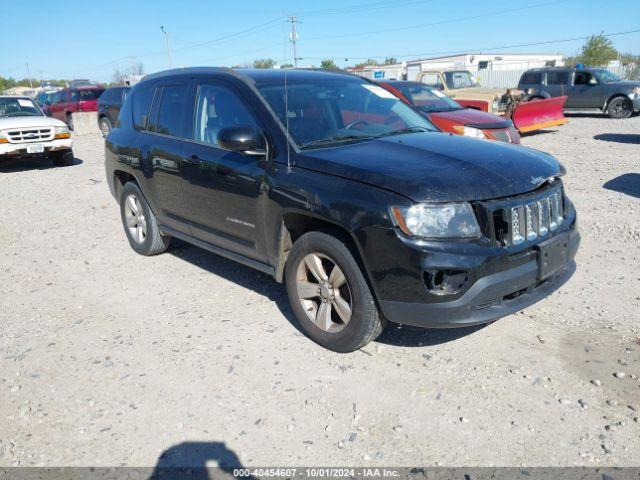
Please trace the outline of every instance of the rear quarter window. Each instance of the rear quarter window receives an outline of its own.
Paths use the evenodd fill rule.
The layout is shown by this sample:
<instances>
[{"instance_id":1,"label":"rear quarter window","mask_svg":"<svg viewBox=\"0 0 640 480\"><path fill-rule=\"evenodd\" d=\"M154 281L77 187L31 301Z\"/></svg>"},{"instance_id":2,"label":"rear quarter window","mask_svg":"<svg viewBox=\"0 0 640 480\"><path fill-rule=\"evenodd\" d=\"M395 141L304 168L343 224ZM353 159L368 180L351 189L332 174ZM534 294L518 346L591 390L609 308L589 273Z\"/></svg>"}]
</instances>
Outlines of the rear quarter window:
<instances>
[{"instance_id":1,"label":"rear quarter window","mask_svg":"<svg viewBox=\"0 0 640 480\"><path fill-rule=\"evenodd\" d=\"M132 103L132 112L134 128L138 130L144 130L147 125L151 103L155 89L150 85L142 85L133 92Z\"/></svg>"}]
</instances>

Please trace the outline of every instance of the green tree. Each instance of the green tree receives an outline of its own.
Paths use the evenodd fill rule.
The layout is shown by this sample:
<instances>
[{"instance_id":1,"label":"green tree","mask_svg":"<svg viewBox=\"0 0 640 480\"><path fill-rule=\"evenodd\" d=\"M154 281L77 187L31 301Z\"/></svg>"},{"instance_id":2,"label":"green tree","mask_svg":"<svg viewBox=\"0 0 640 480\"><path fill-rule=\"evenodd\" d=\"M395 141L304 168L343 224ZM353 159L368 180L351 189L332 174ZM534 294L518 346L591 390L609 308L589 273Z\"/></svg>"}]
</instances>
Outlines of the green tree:
<instances>
[{"instance_id":1,"label":"green tree","mask_svg":"<svg viewBox=\"0 0 640 480\"><path fill-rule=\"evenodd\" d=\"M258 68L267 69L275 67L273 66L278 62L270 58L266 58L268 59L260 59L254 60L253 64L254 68Z\"/></svg>"},{"instance_id":2,"label":"green tree","mask_svg":"<svg viewBox=\"0 0 640 480\"><path fill-rule=\"evenodd\" d=\"M606 66L609 61L614 60L618 58L618 51L614 48L612 40L601 34L590 36L587 40L576 60L578 62L590 66Z\"/></svg>"},{"instance_id":3,"label":"green tree","mask_svg":"<svg viewBox=\"0 0 640 480\"><path fill-rule=\"evenodd\" d=\"M387 57L384 61L384 65L390 65L399 63L396 57Z\"/></svg>"},{"instance_id":4,"label":"green tree","mask_svg":"<svg viewBox=\"0 0 640 480\"><path fill-rule=\"evenodd\" d=\"M321 60L321 69L326 69L333 70L338 69L338 67L334 62L332 59Z\"/></svg>"}]
</instances>

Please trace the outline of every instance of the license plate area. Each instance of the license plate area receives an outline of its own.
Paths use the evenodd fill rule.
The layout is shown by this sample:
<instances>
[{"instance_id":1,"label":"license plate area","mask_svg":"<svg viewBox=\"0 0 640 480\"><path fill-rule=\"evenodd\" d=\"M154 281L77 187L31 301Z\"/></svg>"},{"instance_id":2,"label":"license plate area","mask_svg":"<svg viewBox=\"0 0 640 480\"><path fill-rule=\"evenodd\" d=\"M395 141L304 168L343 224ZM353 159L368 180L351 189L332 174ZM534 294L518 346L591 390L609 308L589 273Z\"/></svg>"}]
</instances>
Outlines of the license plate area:
<instances>
[{"instance_id":1,"label":"license plate area","mask_svg":"<svg viewBox=\"0 0 640 480\"><path fill-rule=\"evenodd\" d=\"M36 143L32 144L26 145L27 153L31 154L36 153L43 153L44 151L44 145L40 143Z\"/></svg>"},{"instance_id":2,"label":"license plate area","mask_svg":"<svg viewBox=\"0 0 640 480\"><path fill-rule=\"evenodd\" d=\"M567 234L556 237L541 243L537 246L538 252L539 280L544 280L555 274L565 266L568 262L568 254L569 238Z\"/></svg>"}]
</instances>

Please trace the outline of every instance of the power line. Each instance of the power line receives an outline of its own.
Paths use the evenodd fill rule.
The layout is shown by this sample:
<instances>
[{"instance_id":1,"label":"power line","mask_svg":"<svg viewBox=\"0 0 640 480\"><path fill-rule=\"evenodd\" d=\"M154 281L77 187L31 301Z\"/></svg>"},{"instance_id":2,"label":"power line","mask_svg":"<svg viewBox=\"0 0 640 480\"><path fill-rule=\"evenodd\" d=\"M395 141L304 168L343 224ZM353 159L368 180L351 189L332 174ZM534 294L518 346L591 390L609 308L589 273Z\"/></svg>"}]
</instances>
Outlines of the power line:
<instances>
[{"instance_id":1,"label":"power line","mask_svg":"<svg viewBox=\"0 0 640 480\"><path fill-rule=\"evenodd\" d=\"M505 49L544 45L574 41L587 40L595 34L585 36L537 42L497 46L482 48L475 47L451 51L436 51L424 53L400 54L378 56L356 57L347 55L338 57L306 57L313 60L330 59L334 60L347 58L354 60L386 58L393 57L397 58L420 57L426 57L440 55L449 55L465 53L471 51L486 52ZM640 29L636 29L628 31L608 33L597 33L606 37L626 35L636 33L640 33Z\"/></svg>"},{"instance_id":2,"label":"power line","mask_svg":"<svg viewBox=\"0 0 640 480\"><path fill-rule=\"evenodd\" d=\"M371 35L376 35L382 33L396 32L417 29L423 29L429 27L440 25L455 23L463 21L476 19L516 12L529 9L552 5L569 1L570 0L554 0L548 2L533 4L515 8L503 10L488 12L481 14L470 16L460 17L452 19L429 23L423 23L414 25L362 32L358 32L338 35L310 37L308 40L322 40L344 38Z\"/></svg>"}]
</instances>

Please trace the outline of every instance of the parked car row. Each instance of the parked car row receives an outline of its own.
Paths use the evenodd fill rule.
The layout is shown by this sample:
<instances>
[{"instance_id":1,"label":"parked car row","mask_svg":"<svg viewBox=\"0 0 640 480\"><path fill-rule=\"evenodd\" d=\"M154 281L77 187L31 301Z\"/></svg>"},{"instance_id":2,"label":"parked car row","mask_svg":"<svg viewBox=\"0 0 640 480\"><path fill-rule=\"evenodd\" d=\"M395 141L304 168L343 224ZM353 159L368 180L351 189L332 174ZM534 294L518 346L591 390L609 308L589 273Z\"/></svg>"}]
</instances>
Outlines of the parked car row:
<instances>
[{"instance_id":1,"label":"parked car row","mask_svg":"<svg viewBox=\"0 0 640 480\"><path fill-rule=\"evenodd\" d=\"M487 139L493 130L508 132L512 124L500 116L497 128L485 112L466 112L442 95L419 84L386 84L385 88L361 77L324 71L186 68L149 75L126 96L117 125L106 137L105 159L107 184L119 205L123 230L132 249L143 256L165 252L174 237L262 271L285 283L292 310L304 332L317 343L334 351L347 352L361 348L380 334L388 321L425 327L452 327L487 323L539 301L561 286L571 275L580 239L574 208L563 188L564 167L549 154L502 142L478 140L463 134L466 128L478 130ZM463 121L461 135L441 134L435 123L453 131ZM432 104L452 111L428 111ZM477 115L468 123L461 114Z\"/></svg>"}]
</instances>

